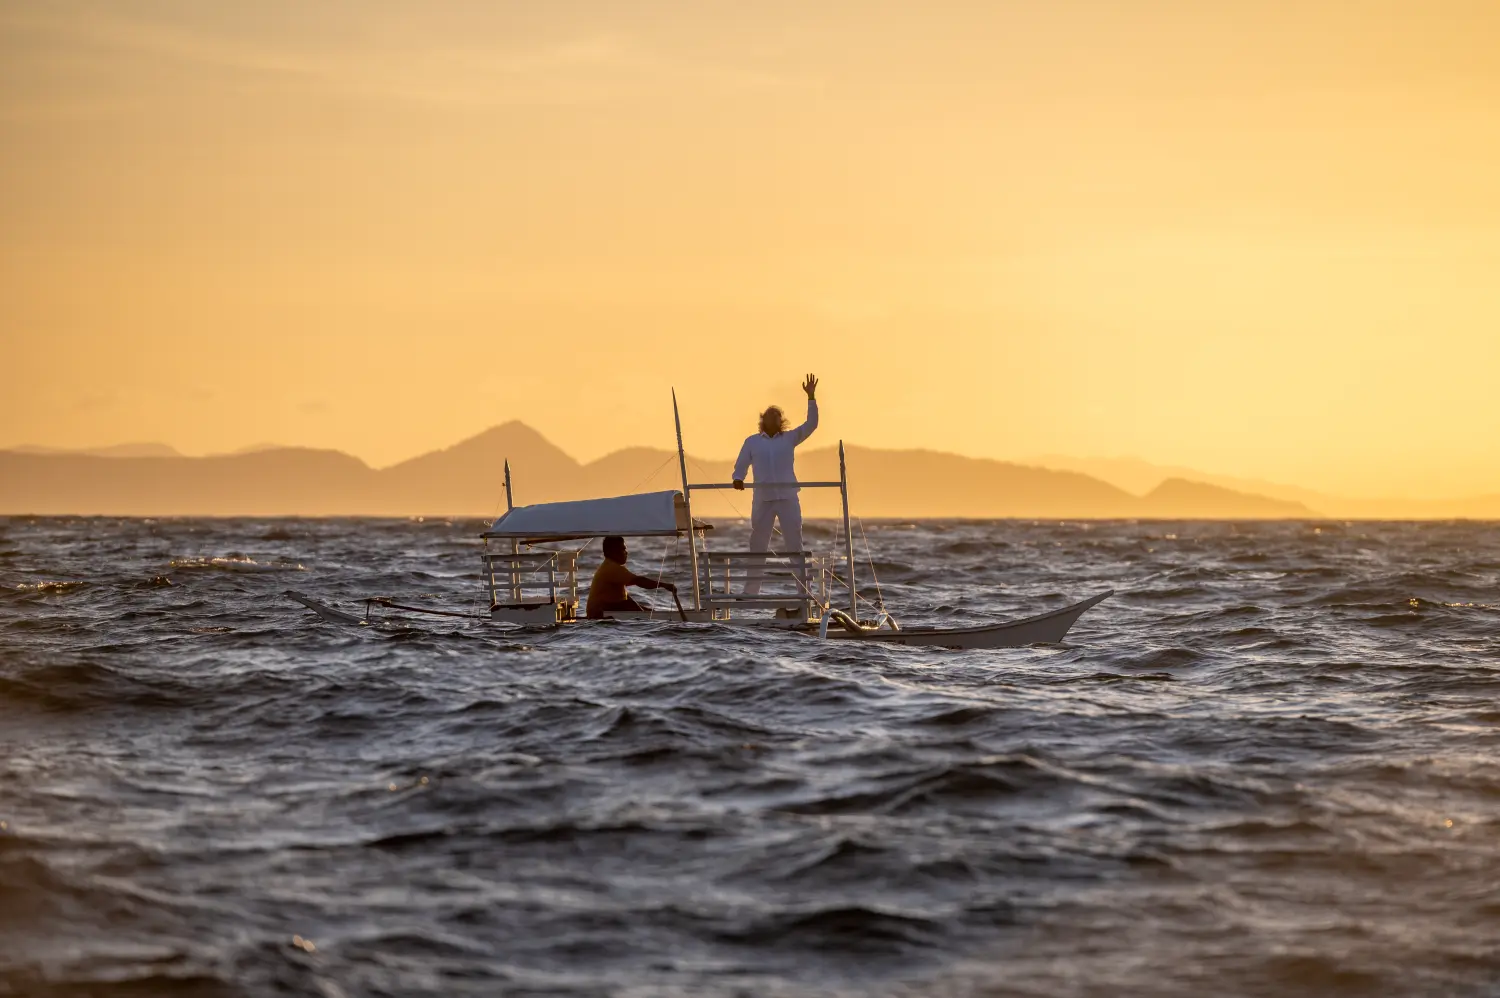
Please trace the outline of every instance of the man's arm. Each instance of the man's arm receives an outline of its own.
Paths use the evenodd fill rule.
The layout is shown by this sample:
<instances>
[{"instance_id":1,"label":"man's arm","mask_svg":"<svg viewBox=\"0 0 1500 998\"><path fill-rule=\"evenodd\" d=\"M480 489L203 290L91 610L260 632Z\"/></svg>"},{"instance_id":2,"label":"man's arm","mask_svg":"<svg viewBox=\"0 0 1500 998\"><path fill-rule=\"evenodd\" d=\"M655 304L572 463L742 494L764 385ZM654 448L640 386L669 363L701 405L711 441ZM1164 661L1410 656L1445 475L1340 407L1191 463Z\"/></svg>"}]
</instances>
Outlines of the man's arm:
<instances>
[{"instance_id":1,"label":"man's arm","mask_svg":"<svg viewBox=\"0 0 1500 998\"><path fill-rule=\"evenodd\" d=\"M628 585L645 589L652 590L660 588L675 592L676 588L675 584L667 581L658 582L657 580L642 576L636 575L632 573L631 580Z\"/></svg>"},{"instance_id":2,"label":"man's arm","mask_svg":"<svg viewBox=\"0 0 1500 998\"><path fill-rule=\"evenodd\" d=\"M802 386L808 397L808 407L806 421L792 431L795 444L799 444L807 439L818 428L819 416L815 395L818 380L815 375L809 373Z\"/></svg>"},{"instance_id":3,"label":"man's arm","mask_svg":"<svg viewBox=\"0 0 1500 998\"><path fill-rule=\"evenodd\" d=\"M732 479L735 484L736 488L742 488L745 477L748 472L751 461L751 438L746 438L735 464Z\"/></svg>"}]
</instances>

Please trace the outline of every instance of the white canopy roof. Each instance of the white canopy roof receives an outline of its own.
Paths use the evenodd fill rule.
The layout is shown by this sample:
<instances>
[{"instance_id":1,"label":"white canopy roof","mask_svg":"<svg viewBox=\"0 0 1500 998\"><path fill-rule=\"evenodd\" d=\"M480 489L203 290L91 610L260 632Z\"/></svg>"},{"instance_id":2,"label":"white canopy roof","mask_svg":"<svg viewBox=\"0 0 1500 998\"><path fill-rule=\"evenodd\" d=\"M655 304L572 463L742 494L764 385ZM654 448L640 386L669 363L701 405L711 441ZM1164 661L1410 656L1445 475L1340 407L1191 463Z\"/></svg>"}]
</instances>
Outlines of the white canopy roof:
<instances>
[{"instance_id":1,"label":"white canopy roof","mask_svg":"<svg viewBox=\"0 0 1500 998\"><path fill-rule=\"evenodd\" d=\"M498 519L482 536L488 538L507 538L527 540L561 540L612 535L633 536L673 535L687 528L685 508L681 505L681 494L675 490L568 502L544 503L514 508Z\"/></svg>"}]
</instances>

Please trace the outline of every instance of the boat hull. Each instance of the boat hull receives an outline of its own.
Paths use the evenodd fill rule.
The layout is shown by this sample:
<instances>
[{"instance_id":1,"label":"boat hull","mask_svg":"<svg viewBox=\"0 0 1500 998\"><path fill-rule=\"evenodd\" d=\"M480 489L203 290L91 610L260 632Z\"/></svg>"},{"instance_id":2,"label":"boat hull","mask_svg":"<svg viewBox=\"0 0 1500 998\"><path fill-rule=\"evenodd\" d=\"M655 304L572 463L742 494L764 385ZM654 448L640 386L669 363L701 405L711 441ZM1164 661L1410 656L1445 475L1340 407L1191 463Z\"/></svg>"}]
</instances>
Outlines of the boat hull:
<instances>
[{"instance_id":1,"label":"boat hull","mask_svg":"<svg viewBox=\"0 0 1500 998\"><path fill-rule=\"evenodd\" d=\"M1053 644L1063 641L1068 631L1084 612L1114 594L1110 590L1070 606L1014 621L952 628L918 627L897 631L885 629L853 631L830 628L827 639L874 642L912 646L942 647L956 649L981 649L1015 647L1037 644Z\"/></svg>"},{"instance_id":2,"label":"boat hull","mask_svg":"<svg viewBox=\"0 0 1500 998\"><path fill-rule=\"evenodd\" d=\"M830 627L827 639L958 649L983 649L1059 643L1082 614L1113 594L1112 589L1070 606L1018 620L953 628L919 627L896 630L868 628L857 631ZM285 594L331 623L365 625L371 623L366 618L339 611L302 593L288 590ZM606 616L618 620L673 621L681 619L676 611L655 610L635 613L611 613ZM756 621L744 623L810 633L805 622ZM503 622L551 628L562 626L560 622L543 618L539 620L528 619L523 621L499 620ZM712 622L711 612L688 610L685 614L690 622ZM569 620L564 623L587 622Z\"/></svg>"}]
</instances>

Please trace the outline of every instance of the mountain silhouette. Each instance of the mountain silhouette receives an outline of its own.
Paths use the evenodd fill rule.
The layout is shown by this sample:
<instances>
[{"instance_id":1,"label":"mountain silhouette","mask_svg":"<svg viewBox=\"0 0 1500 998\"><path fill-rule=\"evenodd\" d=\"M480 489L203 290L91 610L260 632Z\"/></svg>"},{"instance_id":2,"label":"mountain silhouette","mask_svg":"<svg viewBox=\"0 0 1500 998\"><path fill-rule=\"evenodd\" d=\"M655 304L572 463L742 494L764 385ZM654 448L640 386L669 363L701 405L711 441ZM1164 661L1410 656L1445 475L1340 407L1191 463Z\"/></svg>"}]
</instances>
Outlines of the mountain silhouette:
<instances>
[{"instance_id":1,"label":"mountain silhouette","mask_svg":"<svg viewBox=\"0 0 1500 998\"><path fill-rule=\"evenodd\" d=\"M1416 499L1393 497L1353 498L1273 481L1211 473L1178 466L1158 465L1136 457L1080 458L1049 454L1027 459L1024 463L1059 470L1077 471L1112 484L1128 492L1148 496L1174 478L1198 485L1209 485L1246 496L1267 498L1301 505L1323 516L1344 519L1500 519L1500 495L1489 494L1466 498ZM1205 516L1217 501L1202 492L1203 505L1184 495L1182 501ZM1175 486L1160 497L1165 501L1176 490ZM1269 512L1244 516L1288 515ZM1179 501L1173 498L1162 509Z\"/></svg>"},{"instance_id":2,"label":"mountain silhouette","mask_svg":"<svg viewBox=\"0 0 1500 998\"><path fill-rule=\"evenodd\" d=\"M380 506L378 474L357 459L337 451L286 448L249 454L202 457L105 457L69 454L0 453L0 512L12 514L141 515L324 515L373 511Z\"/></svg>"},{"instance_id":3,"label":"mountain silhouette","mask_svg":"<svg viewBox=\"0 0 1500 998\"><path fill-rule=\"evenodd\" d=\"M487 430L450 447L427 453L377 472L386 495L401 509L419 512L465 513L493 516L504 504L504 466L507 458L518 474L523 471L532 490L526 503L578 497L581 481L579 463L524 423L512 421Z\"/></svg>"},{"instance_id":4,"label":"mountain silhouette","mask_svg":"<svg viewBox=\"0 0 1500 998\"><path fill-rule=\"evenodd\" d=\"M23 445L8 449L16 453L43 454L72 454L105 457L174 457L183 456L174 448L165 444L153 442L137 442L88 448L70 449Z\"/></svg>"},{"instance_id":5,"label":"mountain silhouette","mask_svg":"<svg viewBox=\"0 0 1500 998\"><path fill-rule=\"evenodd\" d=\"M453 515L491 517L504 509L504 464L509 459L517 505L680 487L676 452L642 446L621 450L582 464L526 424L514 420L447 447L379 470L339 451L284 447L197 458L177 456L101 456L77 453L0 452L0 514L81 515ZM1306 505L1182 479L1169 479L1142 497L1086 474L925 450L889 450L852 446L846 448L852 511L861 517L1272 518L1318 516ZM708 518L747 516L752 493L725 490L694 493L695 512ZM805 481L838 480L837 447L821 447L799 453L799 476ZM728 481L732 460L688 455L689 476L693 483ZM837 517L841 511L837 489L803 491L804 510L811 517Z\"/></svg>"},{"instance_id":6,"label":"mountain silhouette","mask_svg":"<svg viewBox=\"0 0 1500 998\"><path fill-rule=\"evenodd\" d=\"M1170 477L1158 485L1142 499L1148 516L1158 518L1272 519L1307 517L1310 509L1302 503L1245 493L1217 485Z\"/></svg>"},{"instance_id":7,"label":"mountain silhouette","mask_svg":"<svg viewBox=\"0 0 1500 998\"><path fill-rule=\"evenodd\" d=\"M1089 476L926 450L887 451L855 446L846 448L850 479L851 506L862 515L884 517L1113 517L1139 515L1137 497ZM808 479L838 480L837 448L814 449L799 457L799 476ZM814 494L803 493L804 508L813 516L839 516L839 497L836 489Z\"/></svg>"}]
</instances>

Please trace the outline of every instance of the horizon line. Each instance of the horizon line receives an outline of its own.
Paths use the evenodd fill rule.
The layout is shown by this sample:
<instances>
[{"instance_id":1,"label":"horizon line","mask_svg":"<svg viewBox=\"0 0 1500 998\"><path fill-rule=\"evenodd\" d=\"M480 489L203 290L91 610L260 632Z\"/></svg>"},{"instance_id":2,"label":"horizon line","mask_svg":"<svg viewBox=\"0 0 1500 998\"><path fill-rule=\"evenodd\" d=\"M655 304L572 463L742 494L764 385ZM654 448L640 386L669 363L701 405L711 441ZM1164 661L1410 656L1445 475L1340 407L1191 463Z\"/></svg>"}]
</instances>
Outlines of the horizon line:
<instances>
[{"instance_id":1,"label":"horizon line","mask_svg":"<svg viewBox=\"0 0 1500 998\"><path fill-rule=\"evenodd\" d=\"M1295 490L1334 502L1359 505L1395 504L1434 505L1492 499L1500 493L1486 492L1430 498L1391 496L1351 497L1304 486L1259 479L1240 474L1216 472L1179 465L1164 465L1138 455L1078 456L1059 454L1036 455L1031 458L1004 458L973 455L930 447L881 448L841 439L844 445L882 453L927 453L971 461L1010 465L1090 478L1138 498L1145 497L1169 481L1176 480L1284 502L1299 503L1318 519L1406 519L1402 517L1321 514L1300 499L1283 499L1245 490L1262 486ZM226 451L187 453L164 441L131 441L75 447L62 447L19 443L0 445L0 452L25 456L90 457L106 460L197 460L244 457L275 451L306 451L341 455L379 473L460 446L496 431L513 426L528 431L581 468L588 468L621 453L637 449L675 455L677 449L648 444L626 444L589 461L579 459L542 432L518 417L490 425L450 444L429 449L387 464L377 465L342 448L261 442ZM1038 463L1048 457L1070 461L1139 462L1163 473L1160 482L1140 493L1092 472ZM102 454L98 451L155 447L171 450L172 454ZM1239 480L1243 485L1231 486L1213 482L1212 478ZM835 448L839 443L808 447L809 452ZM1183 471L1200 477L1184 477Z\"/></svg>"}]
</instances>

